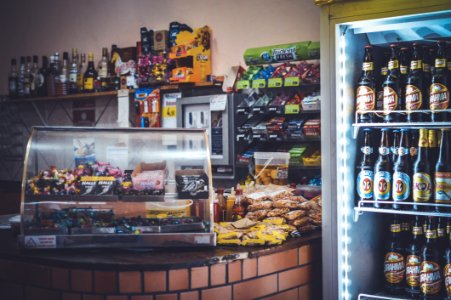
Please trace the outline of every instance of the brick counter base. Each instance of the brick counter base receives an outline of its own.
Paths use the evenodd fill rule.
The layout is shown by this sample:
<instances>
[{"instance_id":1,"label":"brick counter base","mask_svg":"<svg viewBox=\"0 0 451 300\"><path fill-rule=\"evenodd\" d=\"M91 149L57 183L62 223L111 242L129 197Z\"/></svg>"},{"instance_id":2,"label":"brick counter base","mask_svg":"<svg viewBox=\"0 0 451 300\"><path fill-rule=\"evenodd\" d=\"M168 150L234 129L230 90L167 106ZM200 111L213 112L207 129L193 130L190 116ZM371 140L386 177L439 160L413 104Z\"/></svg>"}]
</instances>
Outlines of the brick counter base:
<instances>
[{"instance_id":1,"label":"brick counter base","mask_svg":"<svg viewBox=\"0 0 451 300\"><path fill-rule=\"evenodd\" d=\"M0 300L203 300L278 299L282 300L299 299L305 300L309 299L316 300L321 299L321 244L317 242L292 249L268 255L206 266L162 271L106 271L79 269L68 269L16 262L0 259Z\"/></svg>"}]
</instances>

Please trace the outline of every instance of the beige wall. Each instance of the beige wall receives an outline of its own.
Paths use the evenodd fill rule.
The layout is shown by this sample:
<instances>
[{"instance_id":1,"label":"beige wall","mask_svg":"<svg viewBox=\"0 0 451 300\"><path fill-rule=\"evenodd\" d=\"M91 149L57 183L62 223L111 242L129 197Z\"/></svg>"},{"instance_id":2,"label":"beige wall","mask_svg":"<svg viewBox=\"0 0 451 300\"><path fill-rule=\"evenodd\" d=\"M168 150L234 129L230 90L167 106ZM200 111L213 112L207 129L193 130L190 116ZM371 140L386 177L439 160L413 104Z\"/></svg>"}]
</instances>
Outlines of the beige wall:
<instances>
[{"instance_id":1,"label":"beige wall","mask_svg":"<svg viewBox=\"0 0 451 300\"><path fill-rule=\"evenodd\" d=\"M155 30L168 28L169 23L175 20L196 27L208 25L213 29L213 73L217 75L226 74L231 65L243 64L242 54L246 48L305 40L319 40L319 21L320 9L314 5L312 0L170 0L24 0L4 1L0 4L0 94L7 93L7 75L11 58L23 55L45 55L57 51L61 52L77 46L82 52L93 51L97 60L103 46L109 47L114 43L121 47L134 45L139 38L139 28L144 26Z\"/></svg>"}]
</instances>

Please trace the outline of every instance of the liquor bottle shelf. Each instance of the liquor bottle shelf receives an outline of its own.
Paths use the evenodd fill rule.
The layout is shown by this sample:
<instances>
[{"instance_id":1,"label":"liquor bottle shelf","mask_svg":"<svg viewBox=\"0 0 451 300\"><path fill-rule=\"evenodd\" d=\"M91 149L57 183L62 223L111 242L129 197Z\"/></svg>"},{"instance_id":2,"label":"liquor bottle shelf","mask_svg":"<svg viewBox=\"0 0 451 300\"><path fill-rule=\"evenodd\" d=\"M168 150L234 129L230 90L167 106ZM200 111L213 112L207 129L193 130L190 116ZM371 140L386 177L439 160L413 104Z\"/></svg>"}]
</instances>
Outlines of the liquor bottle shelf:
<instances>
[{"instance_id":1,"label":"liquor bottle shelf","mask_svg":"<svg viewBox=\"0 0 451 300\"><path fill-rule=\"evenodd\" d=\"M377 202L373 200L362 200L358 202L358 206L354 207L354 221L358 222L360 216L365 212L377 213L388 214L411 215L429 216L442 217L451 217L451 204L436 204L424 203L402 202L396 202L396 205L399 205L403 209L383 208L378 208L373 205ZM395 203L392 201L377 201L378 205L379 204L390 206ZM427 208L431 211L423 210L418 211L413 209L414 205L420 207ZM442 208L443 210L449 212L440 212L435 209Z\"/></svg>"},{"instance_id":2,"label":"liquor bottle shelf","mask_svg":"<svg viewBox=\"0 0 451 300\"><path fill-rule=\"evenodd\" d=\"M405 300L412 299L406 296L390 295L389 295L383 292L379 292L381 293L373 294L368 294L362 293L358 295L358 300L377 300Z\"/></svg>"}]
</instances>

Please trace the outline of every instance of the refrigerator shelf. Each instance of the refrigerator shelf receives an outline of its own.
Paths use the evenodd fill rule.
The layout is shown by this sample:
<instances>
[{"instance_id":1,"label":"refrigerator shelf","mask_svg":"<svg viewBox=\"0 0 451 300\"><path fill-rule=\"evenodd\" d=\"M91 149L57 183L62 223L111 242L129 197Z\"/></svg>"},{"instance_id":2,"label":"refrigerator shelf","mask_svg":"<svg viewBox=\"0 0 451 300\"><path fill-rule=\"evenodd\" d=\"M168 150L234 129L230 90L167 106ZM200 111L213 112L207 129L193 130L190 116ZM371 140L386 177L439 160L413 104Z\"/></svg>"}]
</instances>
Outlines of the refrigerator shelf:
<instances>
[{"instance_id":1,"label":"refrigerator shelf","mask_svg":"<svg viewBox=\"0 0 451 300\"><path fill-rule=\"evenodd\" d=\"M388 300L405 300L412 299L405 296L399 296L389 295L385 293L381 292L380 293L374 294L366 294L362 293L358 295L358 300L371 300L375 299Z\"/></svg>"},{"instance_id":2,"label":"refrigerator shelf","mask_svg":"<svg viewBox=\"0 0 451 300\"><path fill-rule=\"evenodd\" d=\"M451 211L451 204L434 204L424 203L402 202L397 202L396 204L405 207L401 210L389 208L379 208L373 207L376 201L370 200L362 200L358 202L358 206L354 208L354 222L358 222L360 216L365 212L377 213L388 214L411 215L427 216L444 217L451 217L451 212L439 212L435 210L438 208L443 208L446 210ZM431 211L417 211L412 209L414 205L423 207L427 207L431 208ZM394 201L378 201L379 204L389 205L393 205Z\"/></svg>"}]
</instances>

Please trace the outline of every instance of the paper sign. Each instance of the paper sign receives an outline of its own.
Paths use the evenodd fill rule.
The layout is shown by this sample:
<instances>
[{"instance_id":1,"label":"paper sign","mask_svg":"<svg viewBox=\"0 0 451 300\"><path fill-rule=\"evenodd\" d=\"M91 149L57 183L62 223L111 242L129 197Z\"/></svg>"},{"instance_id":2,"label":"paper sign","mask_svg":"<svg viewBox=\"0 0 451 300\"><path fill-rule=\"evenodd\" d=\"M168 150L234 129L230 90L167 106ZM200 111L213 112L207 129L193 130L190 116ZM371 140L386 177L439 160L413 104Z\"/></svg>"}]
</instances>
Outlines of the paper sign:
<instances>
[{"instance_id":1,"label":"paper sign","mask_svg":"<svg viewBox=\"0 0 451 300\"><path fill-rule=\"evenodd\" d=\"M128 166L128 147L122 146L107 146L106 151L106 161L110 162L111 165L115 167L119 167L125 170Z\"/></svg>"},{"instance_id":2,"label":"paper sign","mask_svg":"<svg viewBox=\"0 0 451 300\"><path fill-rule=\"evenodd\" d=\"M225 111L227 102L227 95L225 94L223 95L216 95L211 97L210 100L210 111Z\"/></svg>"},{"instance_id":3,"label":"paper sign","mask_svg":"<svg viewBox=\"0 0 451 300\"><path fill-rule=\"evenodd\" d=\"M37 236L25 236L24 238L24 242L25 248L56 248L56 236L54 235L41 235Z\"/></svg>"}]
</instances>

